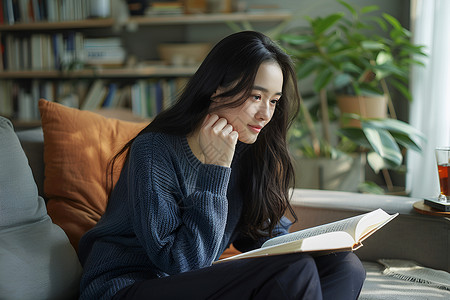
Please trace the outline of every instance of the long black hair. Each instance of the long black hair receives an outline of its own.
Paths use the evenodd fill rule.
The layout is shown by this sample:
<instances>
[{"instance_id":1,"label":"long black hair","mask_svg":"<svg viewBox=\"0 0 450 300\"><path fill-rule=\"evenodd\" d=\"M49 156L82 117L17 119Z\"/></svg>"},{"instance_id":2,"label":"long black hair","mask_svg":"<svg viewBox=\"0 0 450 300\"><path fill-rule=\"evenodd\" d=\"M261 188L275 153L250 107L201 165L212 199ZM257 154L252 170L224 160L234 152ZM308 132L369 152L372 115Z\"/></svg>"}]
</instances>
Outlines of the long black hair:
<instances>
[{"instance_id":1,"label":"long black hair","mask_svg":"<svg viewBox=\"0 0 450 300\"><path fill-rule=\"evenodd\" d=\"M287 131L298 112L300 97L298 92L295 69L289 56L283 51L269 38L262 33L251 31L242 31L228 36L215 45L186 86L173 106L157 115L153 121L137 135L149 132L162 132L174 135L189 135L199 127L207 114L213 112L210 107L211 101L219 102L214 111L227 107L236 107L242 104L251 94L257 72L261 64L268 61L276 62L281 68L283 76L282 96L276 107L273 117L260 133L256 141L241 153L240 166L241 189L245 200L240 225L242 231L253 238L272 235L272 231L287 209L295 216L289 202L290 197L289 190L294 184L294 173L288 150L286 139ZM127 159L133 138L121 150L110 163L110 170L113 171L115 161L124 154ZM215 101L218 99L235 97L236 101ZM217 87L225 88L223 93L216 95Z\"/></svg>"}]
</instances>

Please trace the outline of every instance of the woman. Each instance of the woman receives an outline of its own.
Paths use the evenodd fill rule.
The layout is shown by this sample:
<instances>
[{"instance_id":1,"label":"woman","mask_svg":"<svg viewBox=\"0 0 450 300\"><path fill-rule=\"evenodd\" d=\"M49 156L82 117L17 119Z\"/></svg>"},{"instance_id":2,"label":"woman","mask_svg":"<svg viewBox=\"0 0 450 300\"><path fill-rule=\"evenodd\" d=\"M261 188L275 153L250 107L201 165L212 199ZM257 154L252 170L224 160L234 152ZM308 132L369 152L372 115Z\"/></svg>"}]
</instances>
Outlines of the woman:
<instances>
[{"instance_id":1,"label":"woman","mask_svg":"<svg viewBox=\"0 0 450 300\"><path fill-rule=\"evenodd\" d=\"M84 270L81 286L81 299L138 299L148 297L154 299L248 299L253 298L294 299L354 299L358 296L365 274L359 261L353 253L323 256L315 259L304 253L243 260L211 265L231 243L242 252L258 247L270 237L286 233L290 223L283 216L286 209L290 210L288 189L293 180L293 171L286 144L286 131L298 110L299 98L291 59L263 34L249 31L230 35L218 43L210 52L173 107L159 114L154 121L125 146L115 159L124 154L126 159L120 177L111 194L106 211L96 227L85 234L80 242L80 257Z\"/></svg>"}]
</instances>

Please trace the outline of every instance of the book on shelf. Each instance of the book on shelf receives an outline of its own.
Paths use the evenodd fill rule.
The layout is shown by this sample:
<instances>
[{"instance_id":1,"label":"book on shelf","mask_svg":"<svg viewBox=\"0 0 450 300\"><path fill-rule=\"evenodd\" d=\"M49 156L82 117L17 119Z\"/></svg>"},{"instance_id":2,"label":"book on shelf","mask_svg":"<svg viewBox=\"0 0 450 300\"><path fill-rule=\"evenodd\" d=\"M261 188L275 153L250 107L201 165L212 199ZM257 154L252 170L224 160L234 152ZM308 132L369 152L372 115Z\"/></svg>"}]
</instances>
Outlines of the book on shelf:
<instances>
[{"instance_id":1,"label":"book on shelf","mask_svg":"<svg viewBox=\"0 0 450 300\"><path fill-rule=\"evenodd\" d=\"M40 33L23 36L7 33L1 35L1 42L3 47L1 55L4 63L3 69L7 71L40 70L61 70L63 66L67 68L76 63L83 63L84 55L83 42L84 38L82 32L69 32L65 34L61 33Z\"/></svg>"},{"instance_id":2,"label":"book on shelf","mask_svg":"<svg viewBox=\"0 0 450 300\"><path fill-rule=\"evenodd\" d=\"M27 23L43 21L55 22L60 21L69 21L86 19L88 17L90 1L68 0L63 1L59 0L4 0L0 2L1 6L0 13L0 24L1 22L11 25L18 23Z\"/></svg>"},{"instance_id":3,"label":"book on shelf","mask_svg":"<svg viewBox=\"0 0 450 300\"><path fill-rule=\"evenodd\" d=\"M183 14L185 9L184 7L184 3L180 1L155 1L157 2L153 2L146 8L145 12L145 15L149 16L166 15L179 15Z\"/></svg>"},{"instance_id":4,"label":"book on shelf","mask_svg":"<svg viewBox=\"0 0 450 300\"><path fill-rule=\"evenodd\" d=\"M95 110L101 107L107 94L107 88L105 85L104 80L100 79L96 79L92 84L86 96L86 97L81 105L81 109L84 110Z\"/></svg>"},{"instance_id":5,"label":"book on shelf","mask_svg":"<svg viewBox=\"0 0 450 300\"><path fill-rule=\"evenodd\" d=\"M141 79L131 86L131 107L134 114L146 118L154 118L160 111L169 107L173 104L178 94L184 86L186 79L184 78L178 78L176 79L163 79L159 80L151 79Z\"/></svg>"},{"instance_id":6,"label":"book on shelf","mask_svg":"<svg viewBox=\"0 0 450 300\"><path fill-rule=\"evenodd\" d=\"M272 238L265 242L260 248L229 257L215 262L216 263L239 259L269 256L270 255L277 255L300 252L308 252L317 255L325 254L342 251L353 251L358 249L362 246L362 242L386 224L396 217L398 213L390 215L380 208L371 212L334 222L294 232L284 235Z\"/></svg>"},{"instance_id":7,"label":"book on shelf","mask_svg":"<svg viewBox=\"0 0 450 300\"><path fill-rule=\"evenodd\" d=\"M5 45L5 40L4 36L0 31L0 71L4 71L5 69L5 63L4 61L5 57L4 53Z\"/></svg>"},{"instance_id":8,"label":"book on shelf","mask_svg":"<svg viewBox=\"0 0 450 300\"><path fill-rule=\"evenodd\" d=\"M122 66L126 59L126 52L122 45L121 39L117 37L110 37L106 38L84 38L84 45L83 49L84 53L85 63L91 65L101 65Z\"/></svg>"},{"instance_id":9,"label":"book on shelf","mask_svg":"<svg viewBox=\"0 0 450 300\"><path fill-rule=\"evenodd\" d=\"M102 107L106 108L110 108L113 107L113 99L114 99L117 92L117 84L115 83L110 83L108 86L108 92L103 102Z\"/></svg>"},{"instance_id":10,"label":"book on shelf","mask_svg":"<svg viewBox=\"0 0 450 300\"><path fill-rule=\"evenodd\" d=\"M39 119L39 115L38 111L37 102L33 97L33 93L29 93L22 89L18 89L17 100L17 119L23 121L32 121L37 120Z\"/></svg>"},{"instance_id":11,"label":"book on shelf","mask_svg":"<svg viewBox=\"0 0 450 300\"><path fill-rule=\"evenodd\" d=\"M14 17L12 0L3 0L3 15L4 23L7 24L11 25L14 24Z\"/></svg>"},{"instance_id":12,"label":"book on shelf","mask_svg":"<svg viewBox=\"0 0 450 300\"><path fill-rule=\"evenodd\" d=\"M119 88L118 89L116 85L116 89L113 96L111 98L111 102L110 102L108 107L111 108L115 108L124 107L125 105L124 101L125 95L124 91L125 87Z\"/></svg>"},{"instance_id":13,"label":"book on shelf","mask_svg":"<svg viewBox=\"0 0 450 300\"><path fill-rule=\"evenodd\" d=\"M79 106L79 98L77 94L72 93L70 94L65 95L58 99L58 103L62 104L62 105L74 108L78 108ZM36 102L37 104L37 101Z\"/></svg>"}]
</instances>

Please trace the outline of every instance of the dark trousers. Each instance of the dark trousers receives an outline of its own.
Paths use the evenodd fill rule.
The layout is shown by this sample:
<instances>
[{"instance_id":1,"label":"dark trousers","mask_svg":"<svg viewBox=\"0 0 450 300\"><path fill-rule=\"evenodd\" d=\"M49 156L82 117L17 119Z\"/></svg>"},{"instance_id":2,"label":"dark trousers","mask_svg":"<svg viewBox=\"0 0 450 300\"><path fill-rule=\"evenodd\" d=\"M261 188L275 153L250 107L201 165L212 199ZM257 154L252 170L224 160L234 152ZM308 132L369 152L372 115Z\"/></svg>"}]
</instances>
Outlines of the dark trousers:
<instances>
[{"instance_id":1,"label":"dark trousers","mask_svg":"<svg viewBox=\"0 0 450 300\"><path fill-rule=\"evenodd\" d=\"M365 278L365 270L356 255L350 252L343 252L323 256L313 257L307 254L294 254L238 260L214 265L210 267L162 278L138 282L118 292L114 299L228 299L234 300L249 299L343 299L348 300L357 299Z\"/></svg>"}]
</instances>

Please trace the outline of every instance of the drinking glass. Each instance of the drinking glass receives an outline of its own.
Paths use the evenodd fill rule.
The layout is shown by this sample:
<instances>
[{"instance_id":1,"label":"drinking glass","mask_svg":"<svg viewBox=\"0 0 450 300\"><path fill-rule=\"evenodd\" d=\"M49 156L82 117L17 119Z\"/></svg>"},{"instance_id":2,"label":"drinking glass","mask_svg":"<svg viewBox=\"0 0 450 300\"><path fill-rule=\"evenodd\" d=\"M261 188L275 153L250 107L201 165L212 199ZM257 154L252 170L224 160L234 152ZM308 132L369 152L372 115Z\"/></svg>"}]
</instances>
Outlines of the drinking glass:
<instances>
[{"instance_id":1,"label":"drinking glass","mask_svg":"<svg viewBox=\"0 0 450 300\"><path fill-rule=\"evenodd\" d=\"M439 201L446 202L450 202L450 194L449 190L450 182L449 176L450 162L450 146L448 147L439 147L435 149L437 163L439 179L440 189Z\"/></svg>"}]
</instances>

